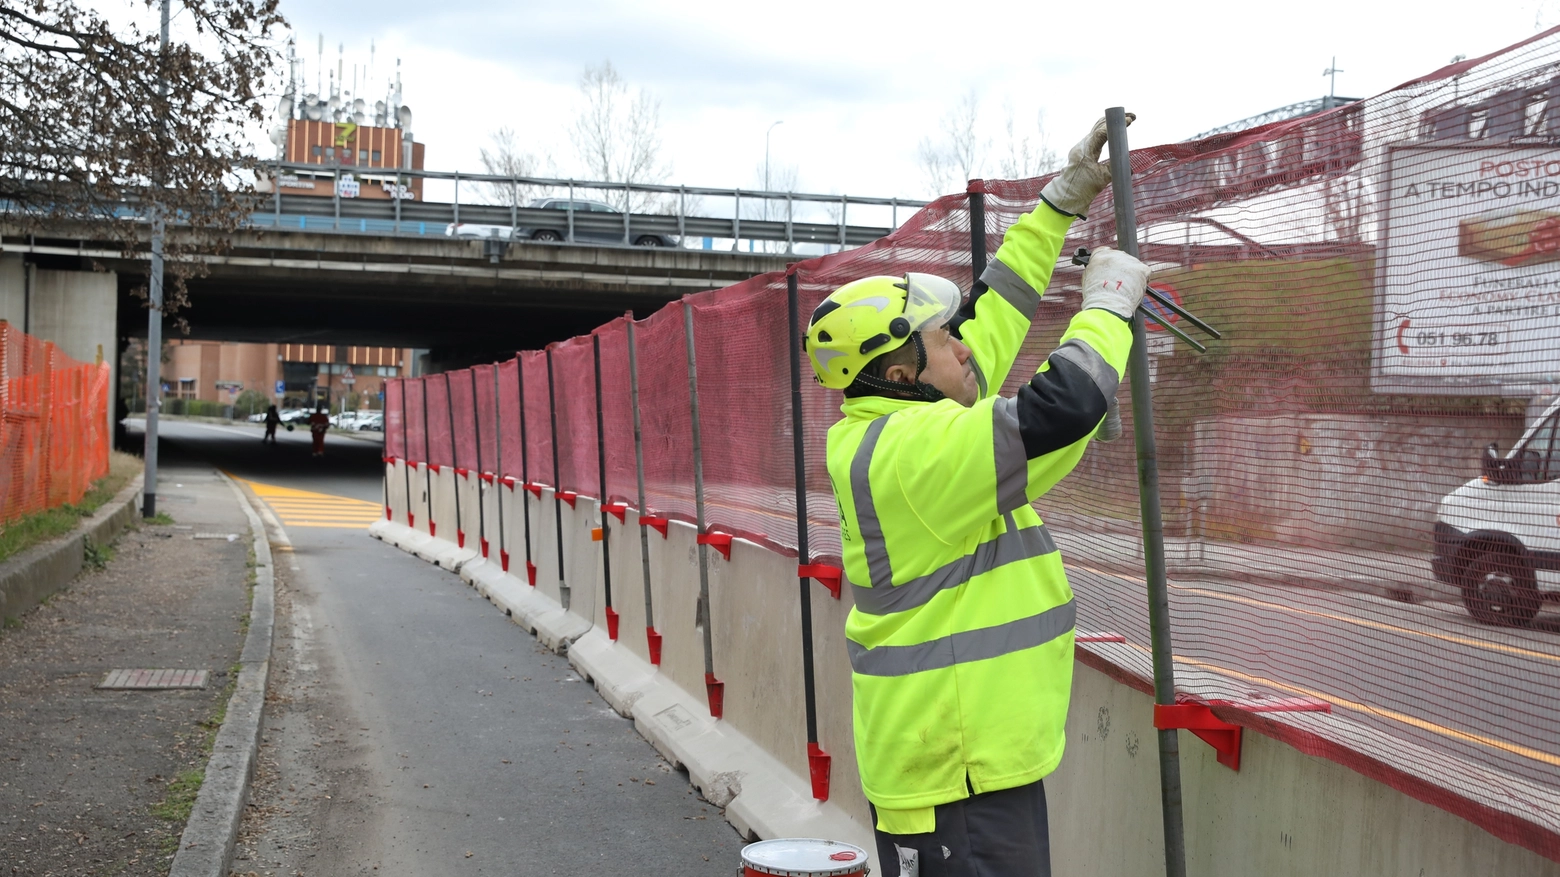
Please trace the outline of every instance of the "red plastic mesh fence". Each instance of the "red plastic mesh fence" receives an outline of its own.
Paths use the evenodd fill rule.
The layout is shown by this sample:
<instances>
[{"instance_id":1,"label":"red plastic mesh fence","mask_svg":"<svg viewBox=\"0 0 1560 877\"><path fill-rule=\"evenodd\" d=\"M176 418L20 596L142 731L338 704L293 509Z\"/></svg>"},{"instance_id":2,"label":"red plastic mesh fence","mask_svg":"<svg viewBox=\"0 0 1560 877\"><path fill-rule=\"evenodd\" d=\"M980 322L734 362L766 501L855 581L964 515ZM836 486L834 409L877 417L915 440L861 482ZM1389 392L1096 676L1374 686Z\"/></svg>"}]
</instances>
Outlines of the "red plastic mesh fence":
<instances>
[{"instance_id":1,"label":"red plastic mesh fence","mask_svg":"<svg viewBox=\"0 0 1560 877\"><path fill-rule=\"evenodd\" d=\"M519 395L519 363L517 358L497 364L498 383L496 404L499 460L495 470L502 475L523 480L520 418L521 414Z\"/></svg>"},{"instance_id":2,"label":"red plastic mesh fence","mask_svg":"<svg viewBox=\"0 0 1560 877\"><path fill-rule=\"evenodd\" d=\"M451 413L448 388L452 386L450 375L435 375L422 378L426 404L426 414L425 427L427 431L428 463L438 466L455 466L456 462L451 433Z\"/></svg>"},{"instance_id":3,"label":"red plastic mesh fence","mask_svg":"<svg viewBox=\"0 0 1560 877\"><path fill-rule=\"evenodd\" d=\"M519 355L523 377L524 389L526 453L522 461L529 481L556 486L557 480L552 458L552 439L549 394L548 363L545 351L525 351Z\"/></svg>"},{"instance_id":4,"label":"red plastic mesh fence","mask_svg":"<svg viewBox=\"0 0 1560 877\"><path fill-rule=\"evenodd\" d=\"M107 417L110 371L106 364L83 364L64 355L52 343L39 340L0 321L0 524L12 521L21 516L80 501L94 481L108 474L110 440Z\"/></svg>"},{"instance_id":5,"label":"red plastic mesh fence","mask_svg":"<svg viewBox=\"0 0 1560 877\"><path fill-rule=\"evenodd\" d=\"M445 373L442 377L447 378L452 421L450 426L454 439L454 465L460 469L476 469L478 464L477 449L478 412L475 404L473 374L470 368Z\"/></svg>"},{"instance_id":6,"label":"red plastic mesh fence","mask_svg":"<svg viewBox=\"0 0 1560 877\"><path fill-rule=\"evenodd\" d=\"M406 408L404 395L407 378L394 378L385 381L383 392L386 400L395 399L394 403L387 402L385 407L384 430L384 453L387 458L398 459L407 459L407 454L403 419Z\"/></svg>"},{"instance_id":7,"label":"red plastic mesh fence","mask_svg":"<svg viewBox=\"0 0 1560 877\"><path fill-rule=\"evenodd\" d=\"M387 423L397 405L404 405L403 417L406 425L405 451L407 459L413 462L427 462L430 457L424 415L425 406L424 391L426 378L414 378L401 381L405 397L397 398L386 395Z\"/></svg>"},{"instance_id":8,"label":"red plastic mesh fence","mask_svg":"<svg viewBox=\"0 0 1560 877\"><path fill-rule=\"evenodd\" d=\"M595 332L600 341L603 426L606 470L606 500L637 504L637 475L633 431L631 388L627 330L628 318L620 318L602 326Z\"/></svg>"},{"instance_id":9,"label":"red plastic mesh fence","mask_svg":"<svg viewBox=\"0 0 1560 877\"><path fill-rule=\"evenodd\" d=\"M473 464L485 473L496 471L498 465L497 452L499 425L497 418L497 398L494 378L496 370L495 365L478 365L471 368L469 377L474 383L475 404L476 416L473 423L473 433L476 443L477 457Z\"/></svg>"},{"instance_id":10,"label":"red plastic mesh fence","mask_svg":"<svg viewBox=\"0 0 1560 877\"><path fill-rule=\"evenodd\" d=\"M1548 607L1560 584L1560 150L1560 28L1500 53L1454 65L1366 101L1266 126L1133 152L1134 186L1142 254L1155 270L1154 285L1224 332L1200 356L1155 324L1148 333L1173 626L1183 697L1226 702L1221 715L1351 767L1558 861L1560 857L1560 617ZM693 308L708 525L794 553L796 542L784 276L775 273L671 305L635 325L648 506L691 521L694 489L683 307ZM1079 630L1121 633L1124 645L1079 647L1082 660L1142 687L1150 670L1130 392L1120 393L1129 438L1091 447L1074 473L1036 503L1063 552L1077 597ZM796 265L802 320L830 290L859 277L927 270L971 287L970 195L944 196L875 244ZM1075 225L1004 394L1031 376L1079 307L1079 270L1065 259L1073 249L1116 242L1109 192ZM587 338L553 345L565 487L594 491L594 375ZM825 436L841 397L807 383L802 404L812 554L839 553L836 512L824 468ZM986 253L995 253L1005 228L1036 204L1043 180L980 183ZM628 496L631 472L618 473L633 410L608 406L606 434L613 447L609 494ZM603 392L621 399L627 378L603 345ZM529 426L547 425L546 393L535 396L526 353ZM1330 704L1331 716L1268 709L1285 703Z\"/></svg>"}]
</instances>

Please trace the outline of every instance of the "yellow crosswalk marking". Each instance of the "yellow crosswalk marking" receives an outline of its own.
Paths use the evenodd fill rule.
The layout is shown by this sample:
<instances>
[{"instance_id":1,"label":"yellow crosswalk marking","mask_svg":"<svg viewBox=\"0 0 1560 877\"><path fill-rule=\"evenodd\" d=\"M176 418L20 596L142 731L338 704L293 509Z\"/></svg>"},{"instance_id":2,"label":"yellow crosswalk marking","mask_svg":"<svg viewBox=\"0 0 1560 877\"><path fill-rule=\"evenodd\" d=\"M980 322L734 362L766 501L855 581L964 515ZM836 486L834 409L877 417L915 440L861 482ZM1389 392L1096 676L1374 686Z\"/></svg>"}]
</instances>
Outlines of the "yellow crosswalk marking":
<instances>
[{"instance_id":1,"label":"yellow crosswalk marking","mask_svg":"<svg viewBox=\"0 0 1560 877\"><path fill-rule=\"evenodd\" d=\"M376 503L258 482L238 478L269 506L282 524L289 527L337 528L363 529L383 516L383 507Z\"/></svg>"}]
</instances>

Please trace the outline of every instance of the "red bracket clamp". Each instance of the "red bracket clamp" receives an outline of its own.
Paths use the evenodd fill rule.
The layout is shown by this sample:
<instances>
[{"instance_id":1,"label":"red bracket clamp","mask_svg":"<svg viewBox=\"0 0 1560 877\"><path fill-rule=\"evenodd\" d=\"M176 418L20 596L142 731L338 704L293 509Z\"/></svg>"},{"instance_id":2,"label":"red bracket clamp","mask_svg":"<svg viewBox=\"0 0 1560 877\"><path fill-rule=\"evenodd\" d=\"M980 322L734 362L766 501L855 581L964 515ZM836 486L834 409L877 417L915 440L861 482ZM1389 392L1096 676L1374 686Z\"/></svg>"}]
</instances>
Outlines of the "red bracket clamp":
<instances>
[{"instance_id":1,"label":"red bracket clamp","mask_svg":"<svg viewBox=\"0 0 1560 877\"><path fill-rule=\"evenodd\" d=\"M531 482L524 482L522 486L524 490L531 492L537 500L541 500L543 486L539 483Z\"/></svg>"},{"instance_id":2,"label":"red bracket clamp","mask_svg":"<svg viewBox=\"0 0 1560 877\"><path fill-rule=\"evenodd\" d=\"M668 532L668 519L660 516L650 516L646 515L639 518L639 522L641 526L647 526L656 530L662 535L663 539L667 538Z\"/></svg>"},{"instance_id":3,"label":"red bracket clamp","mask_svg":"<svg viewBox=\"0 0 1560 877\"><path fill-rule=\"evenodd\" d=\"M661 663L662 641L662 635L652 627L647 627L646 630L648 651L651 664L657 666Z\"/></svg>"},{"instance_id":4,"label":"red bracket clamp","mask_svg":"<svg viewBox=\"0 0 1560 877\"><path fill-rule=\"evenodd\" d=\"M1154 727L1161 730L1180 729L1189 730L1196 736L1211 745L1217 751L1217 761L1235 771L1239 770L1242 733L1242 728L1215 717L1208 705L1191 703L1167 705L1155 703L1154 708Z\"/></svg>"},{"instance_id":5,"label":"red bracket clamp","mask_svg":"<svg viewBox=\"0 0 1560 877\"><path fill-rule=\"evenodd\" d=\"M464 548L465 538L465 533L461 530L457 530L457 538L458 548Z\"/></svg>"},{"instance_id":6,"label":"red bracket clamp","mask_svg":"<svg viewBox=\"0 0 1560 877\"><path fill-rule=\"evenodd\" d=\"M409 509L407 515L407 527L415 527L415 515Z\"/></svg>"},{"instance_id":7,"label":"red bracket clamp","mask_svg":"<svg viewBox=\"0 0 1560 877\"><path fill-rule=\"evenodd\" d=\"M832 757L815 742L810 742L807 747L808 753L809 770L813 797L820 801L828 801L830 788L830 772Z\"/></svg>"},{"instance_id":8,"label":"red bracket clamp","mask_svg":"<svg viewBox=\"0 0 1560 877\"><path fill-rule=\"evenodd\" d=\"M612 607L608 606L604 608L609 639L614 642L618 641L618 636L620 616Z\"/></svg>"},{"instance_id":9,"label":"red bracket clamp","mask_svg":"<svg viewBox=\"0 0 1560 877\"><path fill-rule=\"evenodd\" d=\"M516 487L517 482L516 479L511 476L503 476L499 479L500 483L508 487L512 490Z\"/></svg>"},{"instance_id":10,"label":"red bracket clamp","mask_svg":"<svg viewBox=\"0 0 1560 877\"><path fill-rule=\"evenodd\" d=\"M436 537L436 521L432 520L431 517L428 523L429 529L429 533L430 537Z\"/></svg>"},{"instance_id":11,"label":"red bracket clamp","mask_svg":"<svg viewBox=\"0 0 1560 877\"><path fill-rule=\"evenodd\" d=\"M837 567L823 564L807 564L798 566L798 575L802 578L813 578L829 590L834 599L839 600L841 592L841 584L843 576L843 570Z\"/></svg>"},{"instance_id":12,"label":"red bracket clamp","mask_svg":"<svg viewBox=\"0 0 1560 877\"><path fill-rule=\"evenodd\" d=\"M713 673L705 673L705 679L710 713L713 718L721 719L723 715L723 696L724 682L717 680Z\"/></svg>"},{"instance_id":13,"label":"red bracket clamp","mask_svg":"<svg viewBox=\"0 0 1560 877\"><path fill-rule=\"evenodd\" d=\"M480 539L481 553L482 558L489 558L489 540L482 538Z\"/></svg>"},{"instance_id":14,"label":"red bracket clamp","mask_svg":"<svg viewBox=\"0 0 1560 877\"><path fill-rule=\"evenodd\" d=\"M510 556L508 552L500 548L501 570L507 573L509 570L509 566Z\"/></svg>"},{"instance_id":15,"label":"red bracket clamp","mask_svg":"<svg viewBox=\"0 0 1560 877\"><path fill-rule=\"evenodd\" d=\"M479 476L482 480L491 484L495 482L495 477L494 473L488 472L482 472Z\"/></svg>"},{"instance_id":16,"label":"red bracket clamp","mask_svg":"<svg viewBox=\"0 0 1560 877\"><path fill-rule=\"evenodd\" d=\"M387 505L383 508L385 508L385 517L387 521L393 520L392 511L391 507Z\"/></svg>"},{"instance_id":17,"label":"red bracket clamp","mask_svg":"<svg viewBox=\"0 0 1560 877\"><path fill-rule=\"evenodd\" d=\"M528 585L534 588L536 584L536 576L537 570L535 564L528 560L526 563Z\"/></svg>"},{"instance_id":18,"label":"red bracket clamp","mask_svg":"<svg viewBox=\"0 0 1560 877\"><path fill-rule=\"evenodd\" d=\"M623 502L604 503L602 510L615 516L621 522L626 523L626 512L629 507L627 503Z\"/></svg>"},{"instance_id":19,"label":"red bracket clamp","mask_svg":"<svg viewBox=\"0 0 1560 877\"><path fill-rule=\"evenodd\" d=\"M557 499L567 503L571 508L575 508L575 504L578 497L578 493L571 491L558 491L556 494Z\"/></svg>"},{"instance_id":20,"label":"red bracket clamp","mask_svg":"<svg viewBox=\"0 0 1560 877\"><path fill-rule=\"evenodd\" d=\"M712 532L698 535L695 540L697 544L709 545L715 548L726 560L730 561L732 537L730 534Z\"/></svg>"},{"instance_id":21,"label":"red bracket clamp","mask_svg":"<svg viewBox=\"0 0 1560 877\"><path fill-rule=\"evenodd\" d=\"M457 475L464 478L469 477L470 473L470 469L462 468L456 465L455 470Z\"/></svg>"},{"instance_id":22,"label":"red bracket clamp","mask_svg":"<svg viewBox=\"0 0 1560 877\"><path fill-rule=\"evenodd\" d=\"M1075 637L1075 643L1126 643L1126 637L1122 634L1113 632L1076 632Z\"/></svg>"},{"instance_id":23,"label":"red bracket clamp","mask_svg":"<svg viewBox=\"0 0 1560 877\"><path fill-rule=\"evenodd\" d=\"M383 463L392 465L396 462L397 458L393 455L387 455L382 458Z\"/></svg>"},{"instance_id":24,"label":"red bracket clamp","mask_svg":"<svg viewBox=\"0 0 1560 877\"><path fill-rule=\"evenodd\" d=\"M442 466L440 464L428 463L426 465L427 469L435 474L439 474L442 470Z\"/></svg>"}]
</instances>

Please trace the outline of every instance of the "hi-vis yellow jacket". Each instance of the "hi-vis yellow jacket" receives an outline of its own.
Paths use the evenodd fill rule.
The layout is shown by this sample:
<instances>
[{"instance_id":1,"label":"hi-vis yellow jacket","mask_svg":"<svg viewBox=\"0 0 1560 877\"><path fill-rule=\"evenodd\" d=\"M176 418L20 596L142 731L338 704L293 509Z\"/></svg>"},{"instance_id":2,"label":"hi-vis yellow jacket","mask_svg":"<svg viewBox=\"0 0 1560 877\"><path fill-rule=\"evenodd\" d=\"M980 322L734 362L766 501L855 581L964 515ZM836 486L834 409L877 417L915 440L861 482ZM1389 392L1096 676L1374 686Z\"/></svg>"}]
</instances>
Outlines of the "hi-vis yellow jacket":
<instances>
[{"instance_id":1,"label":"hi-vis yellow jacket","mask_svg":"<svg viewBox=\"0 0 1560 877\"><path fill-rule=\"evenodd\" d=\"M996 395L1011 369L1057 260L1071 218L1043 203L1008 229L995 261L981 277L990 290L975 300L972 318L957 327L977 364L981 399L968 409L949 399L933 403L873 397L847 399L828 437L827 465L840 510L844 563L856 599L845 628L853 673L855 743L862 785L884 832L906 834L933 831L935 805L1037 781L1055 769L1062 756L1073 659L1074 602L1057 548L1030 503L1075 467L1117 390L1132 342L1128 321L1097 308L1080 312L1036 375L1010 399Z\"/></svg>"}]
</instances>

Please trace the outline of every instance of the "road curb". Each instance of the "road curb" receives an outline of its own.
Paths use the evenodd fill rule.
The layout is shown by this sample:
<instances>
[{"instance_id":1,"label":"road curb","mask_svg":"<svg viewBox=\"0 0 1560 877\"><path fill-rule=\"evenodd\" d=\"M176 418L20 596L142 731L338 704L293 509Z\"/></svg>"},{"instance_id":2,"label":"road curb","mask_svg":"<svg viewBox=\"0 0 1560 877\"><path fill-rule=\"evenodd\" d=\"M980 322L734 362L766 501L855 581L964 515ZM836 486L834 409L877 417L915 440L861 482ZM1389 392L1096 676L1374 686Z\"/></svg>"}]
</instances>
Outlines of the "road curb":
<instances>
[{"instance_id":1,"label":"road curb","mask_svg":"<svg viewBox=\"0 0 1560 877\"><path fill-rule=\"evenodd\" d=\"M250 524L256 568L256 579L250 613L250 626L240 658L240 671L193 809L169 872L169 877L223 877L227 875L252 777L262 724L274 628L274 568L266 528L247 495L232 478L222 473L244 510Z\"/></svg>"},{"instance_id":2,"label":"road curb","mask_svg":"<svg viewBox=\"0 0 1560 877\"><path fill-rule=\"evenodd\" d=\"M70 533L31 548L0 564L0 618L19 616L70 583L83 568L85 544L103 545L117 537L135 517L144 476L137 475L111 499Z\"/></svg>"}]
</instances>

